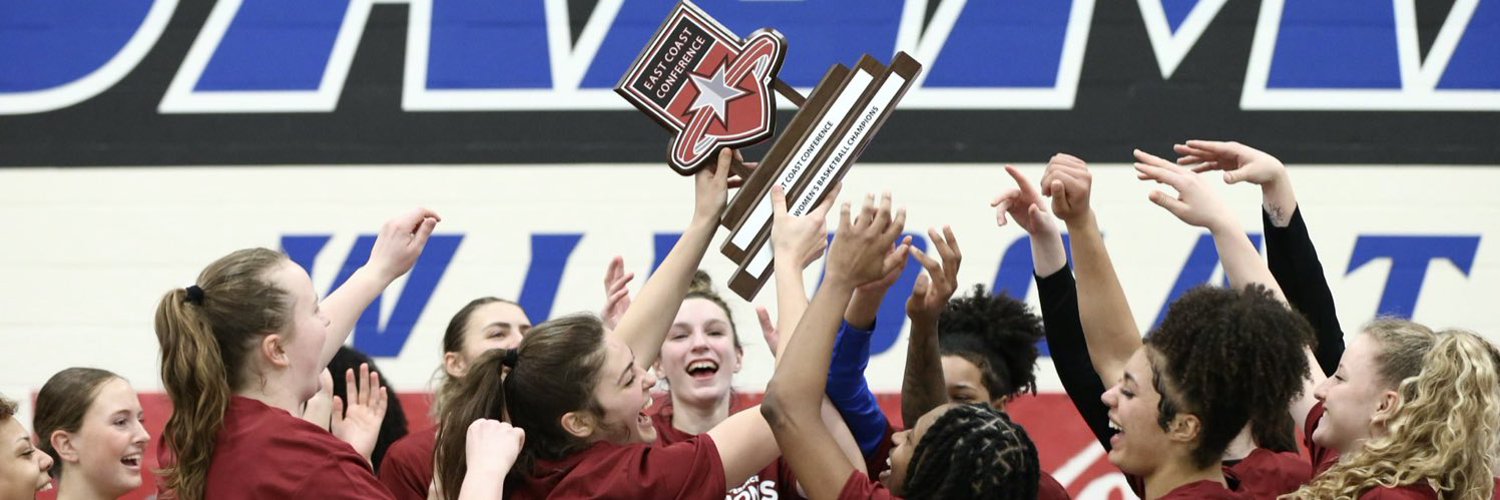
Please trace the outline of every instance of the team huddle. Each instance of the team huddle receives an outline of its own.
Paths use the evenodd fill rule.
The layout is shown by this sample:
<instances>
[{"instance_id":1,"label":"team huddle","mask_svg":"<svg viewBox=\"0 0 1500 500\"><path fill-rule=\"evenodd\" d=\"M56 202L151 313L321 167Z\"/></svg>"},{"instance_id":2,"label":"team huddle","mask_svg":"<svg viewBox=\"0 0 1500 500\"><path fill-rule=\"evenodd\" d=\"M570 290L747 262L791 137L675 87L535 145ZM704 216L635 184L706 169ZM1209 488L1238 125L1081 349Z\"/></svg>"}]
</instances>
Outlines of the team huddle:
<instances>
[{"instance_id":1,"label":"team huddle","mask_svg":"<svg viewBox=\"0 0 1500 500\"><path fill-rule=\"evenodd\" d=\"M1148 200L1211 234L1230 287L1200 286L1174 301L1158 326L1141 335L1107 250L1090 200L1093 174L1082 159L1058 153L1036 183L1008 165L1009 182L991 202L999 226L1017 225L1029 235L1040 311L1015 299L957 283L963 252L951 227L927 230L934 256L902 237L907 216L888 193L837 205L838 188L806 216L790 216L782 190L771 190L776 316L757 310L770 353L746 353L728 305L700 266L726 208L736 154L726 149L694 178L695 202L689 224L664 260L634 294L622 259L608 265L601 311L562 315L534 325L517 302L482 296L456 311L443 336L442 380L432 403L435 424L392 441L380 429L400 410L370 365L336 361L361 313L394 281L410 271L441 217L419 208L384 224L366 263L327 297L318 298L308 273L282 253L262 248L239 250L215 260L188 286L167 291L155 310L161 378L173 410L160 437L147 434L141 404L129 381L101 368L69 368L51 377L38 393L30 432L16 416L17 403L0 397L0 437L12 451L0 466L0 500L26 499L55 486L57 499L116 498L140 488L147 443L157 438L158 496L183 500L289 498L404 499L661 498L665 499L1070 498L1066 489L1042 469L1034 441L1005 411L1008 401L1036 390L1037 343L1045 338L1060 382L1089 429L1141 499L1289 498L1491 499L1500 468L1500 350L1473 331L1434 328L1399 318L1377 318L1347 337L1284 164L1242 143L1194 140L1175 146L1176 162L1136 150L1136 176L1172 189L1153 192ZM913 260L923 270L904 308L910 323L898 425L883 412L865 379L875 321L885 295ZM1208 184L1205 172L1221 172L1225 182L1260 186L1266 255L1262 256L1231 209ZM732 390L747 357L767 354L776 365L759 406ZM804 270L822 258L827 270L811 298L805 293Z\"/></svg>"}]
</instances>

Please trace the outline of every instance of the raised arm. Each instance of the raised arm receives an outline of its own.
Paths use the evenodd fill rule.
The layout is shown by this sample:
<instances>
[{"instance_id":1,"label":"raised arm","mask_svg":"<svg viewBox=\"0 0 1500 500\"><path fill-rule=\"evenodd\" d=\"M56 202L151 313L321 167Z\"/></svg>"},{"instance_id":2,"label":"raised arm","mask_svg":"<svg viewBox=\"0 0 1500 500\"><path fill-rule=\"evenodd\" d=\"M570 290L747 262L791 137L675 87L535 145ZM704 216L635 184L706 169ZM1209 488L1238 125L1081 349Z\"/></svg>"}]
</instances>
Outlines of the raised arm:
<instances>
[{"instance_id":1,"label":"raised arm","mask_svg":"<svg viewBox=\"0 0 1500 500\"><path fill-rule=\"evenodd\" d=\"M821 419L818 408L824 393L835 335L855 287L878 279L905 257L894 258L888 250L900 233L905 219L904 212L891 216L890 199L887 194L877 210L869 196L859 217L851 221L848 204L842 206L839 230L829 253L827 276L797 327L769 384L762 410L776 437L784 458L788 461L811 498L815 500L835 498L846 480L856 469L854 464L839 451Z\"/></svg>"},{"instance_id":2,"label":"raised arm","mask_svg":"<svg viewBox=\"0 0 1500 500\"><path fill-rule=\"evenodd\" d=\"M366 264L358 269L340 286L320 302L319 306L330 322L318 365L326 366L351 334L358 319L369 305L397 278L408 272L416 262L440 218L436 213L424 208L418 208L388 221L381 228Z\"/></svg>"},{"instance_id":3,"label":"raised arm","mask_svg":"<svg viewBox=\"0 0 1500 500\"><path fill-rule=\"evenodd\" d=\"M906 306L908 316L912 321L902 389L902 416L908 427L913 427L920 416L948 402L938 343L939 318L957 288L957 275L962 256L951 228L946 226L941 236L935 229L929 229L928 234L942 261L935 260L915 248L911 250L912 255L920 261L926 272L919 277Z\"/></svg>"},{"instance_id":4,"label":"raised arm","mask_svg":"<svg viewBox=\"0 0 1500 500\"><path fill-rule=\"evenodd\" d=\"M480 419L471 423L467 430L465 447L467 470L457 496L458 500L500 500L503 496L503 484L506 476L515 462L525 441L524 431L507 423L489 419Z\"/></svg>"},{"instance_id":5,"label":"raised arm","mask_svg":"<svg viewBox=\"0 0 1500 500\"><path fill-rule=\"evenodd\" d=\"M1225 272L1232 286L1240 288L1256 283L1266 287L1279 299L1285 302L1284 296L1272 275L1246 234L1242 226L1217 193L1192 171L1140 150L1135 150L1136 167L1140 180L1150 180L1170 186L1179 193L1175 197L1163 191L1154 191L1149 195L1152 202L1164 208L1187 224L1208 229L1213 237Z\"/></svg>"},{"instance_id":6,"label":"raised arm","mask_svg":"<svg viewBox=\"0 0 1500 500\"><path fill-rule=\"evenodd\" d=\"M784 190L779 186L774 186L771 193L773 210L771 241L774 256L773 265L777 288L779 322L766 331L773 356L778 358L790 340L796 326L808 305L804 277L805 269L824 254L828 244L826 218L841 190L841 184L836 184L826 197L806 215L792 216L788 210ZM820 406L824 422L846 457L852 459L861 458L861 446L839 408L825 397ZM763 321L763 329L771 323L768 315ZM863 380L862 366L857 375ZM788 332L783 335L768 332Z\"/></svg>"},{"instance_id":7,"label":"raised arm","mask_svg":"<svg viewBox=\"0 0 1500 500\"><path fill-rule=\"evenodd\" d=\"M1105 381L1116 381L1122 376L1125 363L1142 344L1141 336L1103 241L1094 212L1090 207L1091 175L1085 163L1076 157L1060 153L1052 158L1042 179L1042 194L1052 197L1053 212L1065 221L1071 236L1077 286L1080 321L1086 336L1088 353L1098 376Z\"/></svg>"},{"instance_id":8,"label":"raised arm","mask_svg":"<svg viewBox=\"0 0 1500 500\"><path fill-rule=\"evenodd\" d=\"M628 287L630 282L634 279L634 273L628 273L624 271L623 257L617 255L610 260L604 279L604 284L606 301L601 313L601 319L605 327L610 330L616 329L620 320L629 308L631 300Z\"/></svg>"},{"instance_id":9,"label":"raised arm","mask_svg":"<svg viewBox=\"0 0 1500 500\"><path fill-rule=\"evenodd\" d=\"M1315 356L1323 374L1329 377L1336 370L1344 351L1344 332L1338 317L1334 299L1325 274L1299 207L1294 211L1287 227L1282 228L1273 226L1267 212L1262 212L1268 263L1271 273L1281 286L1289 304L1306 318L1312 326L1316 337Z\"/></svg>"},{"instance_id":10,"label":"raised arm","mask_svg":"<svg viewBox=\"0 0 1500 500\"><path fill-rule=\"evenodd\" d=\"M827 382L826 394L856 441L859 454L870 468L883 466L885 455L879 454L892 428L877 399L869 387L865 373L870 355L870 345L879 309L887 291L903 273L907 260L905 255L890 255L900 263L879 280L857 287L844 314L844 320L837 335ZM911 246L911 238L907 236L892 252Z\"/></svg>"},{"instance_id":11,"label":"raised arm","mask_svg":"<svg viewBox=\"0 0 1500 500\"><path fill-rule=\"evenodd\" d=\"M1275 297L1285 302L1285 297L1266 264L1262 260L1241 226L1216 192L1192 171L1137 149L1136 154L1136 169L1141 180L1150 180L1170 186L1179 193L1174 197L1162 191L1152 191L1150 200L1166 209L1185 223L1209 229L1214 239L1225 272L1232 286L1241 288L1253 283L1262 285L1269 289ZM1308 412L1315 403L1314 389L1328 377L1320 370L1309 370L1300 399L1293 402L1289 409L1298 429L1302 428ZM1310 346L1303 350L1311 366L1316 366L1317 359Z\"/></svg>"},{"instance_id":12,"label":"raised arm","mask_svg":"<svg viewBox=\"0 0 1500 500\"><path fill-rule=\"evenodd\" d=\"M695 175L695 207L690 224L656 271L650 276L629 308L620 318L617 327L609 333L632 349L640 366L649 366L656 362L664 339L687 291L693 276L714 234L727 197L727 184L733 151L725 149L720 151L716 165L702 170Z\"/></svg>"},{"instance_id":13,"label":"raised arm","mask_svg":"<svg viewBox=\"0 0 1500 500\"><path fill-rule=\"evenodd\" d=\"M1191 165L1195 173L1222 169L1226 183L1248 182L1260 186L1263 196L1262 220L1268 267L1285 294L1287 302L1312 323L1317 340L1315 355L1324 374L1331 375L1336 369L1344 349L1344 333L1338 319L1334 300L1321 264L1296 199L1288 171L1284 164L1272 155L1236 142L1192 140L1173 148L1180 156L1177 160L1178 165Z\"/></svg>"},{"instance_id":14,"label":"raised arm","mask_svg":"<svg viewBox=\"0 0 1500 500\"><path fill-rule=\"evenodd\" d=\"M1034 272L1035 276L1049 276L1064 268L1069 260L1062 240L1060 231L1046 208L1047 201L1043 199L1040 191L1014 166L1006 165L1005 170L1016 184L1015 188L1008 189L991 201L991 206L996 208L996 225L1002 227L1008 224L1007 215L1029 234L1033 258Z\"/></svg>"},{"instance_id":15,"label":"raised arm","mask_svg":"<svg viewBox=\"0 0 1500 500\"><path fill-rule=\"evenodd\" d=\"M773 252L773 269L777 292L778 321L776 325L776 332L791 333L808 305L804 276L805 269L820 257L827 248L826 218L841 189L841 185L836 184L824 200L805 216L794 216L789 213L784 191L780 186L773 186L771 194L773 209L771 240ZM779 357L791 335L779 335L777 343L773 347L773 353Z\"/></svg>"},{"instance_id":16,"label":"raised arm","mask_svg":"<svg viewBox=\"0 0 1500 500\"><path fill-rule=\"evenodd\" d=\"M992 201L991 205L997 208L997 226L1008 225L1007 215L1030 235L1034 272L1044 329L1054 367L1067 394L1095 437L1106 449L1110 448L1107 409L1100 398L1107 388L1094 368L1080 318L1076 285L1071 270L1067 266L1067 255L1060 231L1046 207L1047 203L1038 190L1014 166L1007 166L1006 170L1016 184Z\"/></svg>"},{"instance_id":17,"label":"raised arm","mask_svg":"<svg viewBox=\"0 0 1500 500\"><path fill-rule=\"evenodd\" d=\"M1260 186L1263 194L1263 208L1270 216L1275 227L1286 227L1297 208L1297 201L1285 167L1277 158L1259 150L1234 142L1191 140L1185 144L1175 145L1173 150L1181 155L1176 162L1181 166L1191 166L1192 172L1223 171L1224 182L1231 184L1246 182Z\"/></svg>"}]
</instances>

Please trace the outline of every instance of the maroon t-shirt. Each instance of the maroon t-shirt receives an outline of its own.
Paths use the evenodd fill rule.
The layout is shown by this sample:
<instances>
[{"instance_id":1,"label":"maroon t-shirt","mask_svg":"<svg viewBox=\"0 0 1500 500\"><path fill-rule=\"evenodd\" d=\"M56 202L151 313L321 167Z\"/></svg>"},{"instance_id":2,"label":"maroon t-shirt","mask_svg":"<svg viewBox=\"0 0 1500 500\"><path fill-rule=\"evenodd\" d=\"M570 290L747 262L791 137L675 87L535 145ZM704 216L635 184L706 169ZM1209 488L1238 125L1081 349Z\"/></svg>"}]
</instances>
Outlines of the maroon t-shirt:
<instances>
[{"instance_id":1,"label":"maroon t-shirt","mask_svg":"<svg viewBox=\"0 0 1500 500\"><path fill-rule=\"evenodd\" d=\"M1324 414L1323 402L1319 401L1310 410L1304 426L1304 444L1309 451L1311 463L1314 467L1314 477L1323 473L1337 463L1339 456L1337 451L1313 443L1312 435ZM1377 487L1362 493L1359 499L1438 499L1437 493L1428 485L1406 485L1393 488L1387 487ZM1495 486L1492 498L1500 499L1500 478L1494 478Z\"/></svg>"},{"instance_id":2,"label":"maroon t-shirt","mask_svg":"<svg viewBox=\"0 0 1500 500\"><path fill-rule=\"evenodd\" d=\"M1319 401L1311 407L1304 424L1304 436L1303 443L1309 453L1310 463L1313 468L1313 475L1316 476L1321 474L1338 462L1339 453L1335 450L1318 445L1313 440L1313 434L1325 412L1323 403Z\"/></svg>"},{"instance_id":3,"label":"maroon t-shirt","mask_svg":"<svg viewBox=\"0 0 1500 500\"><path fill-rule=\"evenodd\" d=\"M870 456L866 457L866 469L869 474L874 474L877 478L880 473L888 468L887 461L894 446L893 436L901 430L891 425L888 420L887 428L875 450Z\"/></svg>"},{"instance_id":4,"label":"maroon t-shirt","mask_svg":"<svg viewBox=\"0 0 1500 500\"><path fill-rule=\"evenodd\" d=\"M1066 489L1048 473L1042 472L1040 476L1040 480L1038 492L1038 500L1070 500L1071 498Z\"/></svg>"},{"instance_id":5,"label":"maroon t-shirt","mask_svg":"<svg viewBox=\"0 0 1500 500\"><path fill-rule=\"evenodd\" d=\"M1198 500L1202 499L1217 500L1243 500L1251 497L1242 493L1230 490L1224 485L1217 482L1206 480L1201 480L1179 486L1159 498L1163 500Z\"/></svg>"},{"instance_id":6,"label":"maroon t-shirt","mask_svg":"<svg viewBox=\"0 0 1500 500\"><path fill-rule=\"evenodd\" d=\"M1262 448L1256 448L1243 459L1224 468L1225 475L1236 480L1238 485L1235 491L1257 499L1274 499L1281 495L1293 492L1309 481L1312 476L1312 468L1300 454L1289 452L1275 452Z\"/></svg>"},{"instance_id":7,"label":"maroon t-shirt","mask_svg":"<svg viewBox=\"0 0 1500 500\"><path fill-rule=\"evenodd\" d=\"M780 457L743 483L727 490L726 499L736 499L745 498L749 499L768 498L799 499L803 497L797 493L795 477L789 465ZM669 397L654 404L657 412L651 416L653 425L658 432L658 445L670 445L686 441L695 436L675 428L672 424L673 408ZM746 409L743 405L731 406L730 414L734 414Z\"/></svg>"},{"instance_id":8,"label":"maroon t-shirt","mask_svg":"<svg viewBox=\"0 0 1500 500\"><path fill-rule=\"evenodd\" d=\"M853 470L839 494L838 500L884 500L901 498L895 496L881 484L858 470Z\"/></svg>"},{"instance_id":9,"label":"maroon t-shirt","mask_svg":"<svg viewBox=\"0 0 1500 500\"><path fill-rule=\"evenodd\" d=\"M436 441L437 424L408 434L391 445L384 456L378 476L379 480L390 492L396 500L426 500L433 479L434 467L434 452Z\"/></svg>"},{"instance_id":10,"label":"maroon t-shirt","mask_svg":"<svg viewBox=\"0 0 1500 500\"><path fill-rule=\"evenodd\" d=\"M1222 467L1222 471L1232 491L1249 498L1258 499L1273 499L1296 490L1311 479L1311 468L1300 454L1288 452L1275 452L1262 448L1255 448L1243 459ZM1133 493L1138 496L1144 496L1145 485L1143 477L1127 474L1126 479Z\"/></svg>"},{"instance_id":11,"label":"maroon t-shirt","mask_svg":"<svg viewBox=\"0 0 1500 500\"><path fill-rule=\"evenodd\" d=\"M216 437L203 497L216 500L302 498L337 499L390 499L390 495L373 475L367 462L348 445L320 427L254 399L233 396L225 413L223 425ZM158 461L165 467L175 462L165 445L158 447Z\"/></svg>"},{"instance_id":12,"label":"maroon t-shirt","mask_svg":"<svg viewBox=\"0 0 1500 500\"><path fill-rule=\"evenodd\" d=\"M516 500L539 499L679 499L722 500L726 491L723 464L711 436L700 435L672 445L620 444L600 442L561 460L538 460L530 473L518 480L508 481L506 487L507 498Z\"/></svg>"}]
</instances>

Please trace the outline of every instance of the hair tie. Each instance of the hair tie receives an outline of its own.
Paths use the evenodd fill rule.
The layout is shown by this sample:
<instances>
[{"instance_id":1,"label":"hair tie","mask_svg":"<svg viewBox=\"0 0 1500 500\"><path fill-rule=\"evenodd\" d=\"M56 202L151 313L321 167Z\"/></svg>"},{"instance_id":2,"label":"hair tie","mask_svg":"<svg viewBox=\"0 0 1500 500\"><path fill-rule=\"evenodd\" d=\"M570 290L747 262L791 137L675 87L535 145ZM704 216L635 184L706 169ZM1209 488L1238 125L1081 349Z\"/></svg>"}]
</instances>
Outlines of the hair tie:
<instances>
[{"instance_id":1,"label":"hair tie","mask_svg":"<svg viewBox=\"0 0 1500 500\"><path fill-rule=\"evenodd\" d=\"M200 306L205 296L203 289L196 285L192 285L186 288L186 300L189 302Z\"/></svg>"},{"instance_id":2,"label":"hair tie","mask_svg":"<svg viewBox=\"0 0 1500 500\"><path fill-rule=\"evenodd\" d=\"M504 366L512 368L516 366L519 359L519 349L508 349L502 357L501 361Z\"/></svg>"}]
</instances>

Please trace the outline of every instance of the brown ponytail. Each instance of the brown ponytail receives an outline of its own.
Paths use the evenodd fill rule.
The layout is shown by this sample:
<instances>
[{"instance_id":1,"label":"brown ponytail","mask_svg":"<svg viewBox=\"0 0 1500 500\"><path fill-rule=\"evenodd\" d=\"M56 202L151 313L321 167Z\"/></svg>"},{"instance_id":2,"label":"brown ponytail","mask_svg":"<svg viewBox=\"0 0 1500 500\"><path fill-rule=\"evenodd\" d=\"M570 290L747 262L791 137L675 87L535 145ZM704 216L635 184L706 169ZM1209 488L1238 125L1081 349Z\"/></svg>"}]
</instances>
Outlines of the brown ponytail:
<instances>
[{"instance_id":1,"label":"brown ponytail","mask_svg":"<svg viewBox=\"0 0 1500 500\"><path fill-rule=\"evenodd\" d=\"M603 412L593 392L606 356L603 324L596 316L580 314L550 320L534 327L514 352L501 349L491 350L474 362L464 377L458 380L458 392L443 413L435 450L436 479L443 499L455 500L467 469L465 447L468 426L479 418L503 419L526 432L526 440L511 474L528 474L537 459L558 460L587 447L590 443L562 429L561 417L570 412L581 412L598 416ZM507 363L511 365L508 375L503 375Z\"/></svg>"},{"instance_id":2,"label":"brown ponytail","mask_svg":"<svg viewBox=\"0 0 1500 500\"><path fill-rule=\"evenodd\" d=\"M208 471L215 447L215 438L221 428L233 391L244 385L246 358L259 338L267 334L282 331L289 324L291 304L287 292L275 286L268 275L289 262L281 253L262 248L236 251L210 264L199 276L195 290L177 289L169 292L161 299L155 316L155 327L161 350L161 374L164 387L173 404L173 414L165 425L163 437L166 450L172 457L171 464L161 471L166 495L181 500L201 500L204 496Z\"/></svg>"},{"instance_id":3,"label":"brown ponytail","mask_svg":"<svg viewBox=\"0 0 1500 500\"><path fill-rule=\"evenodd\" d=\"M506 401L502 375L504 358L512 351L501 349L496 349L487 352L474 362L464 377L446 383L445 387L462 396L447 400L448 405L441 415L434 453L434 463L438 465L436 482L442 499L456 499L467 470L466 455L466 439L468 425L479 419L503 420L506 414L505 405Z\"/></svg>"}]
</instances>

